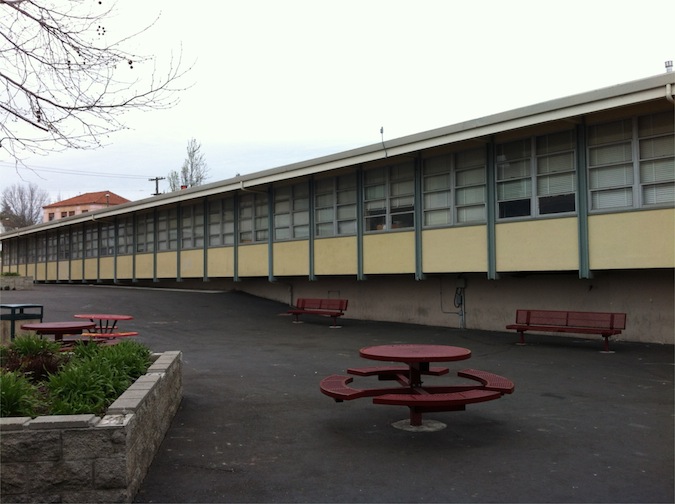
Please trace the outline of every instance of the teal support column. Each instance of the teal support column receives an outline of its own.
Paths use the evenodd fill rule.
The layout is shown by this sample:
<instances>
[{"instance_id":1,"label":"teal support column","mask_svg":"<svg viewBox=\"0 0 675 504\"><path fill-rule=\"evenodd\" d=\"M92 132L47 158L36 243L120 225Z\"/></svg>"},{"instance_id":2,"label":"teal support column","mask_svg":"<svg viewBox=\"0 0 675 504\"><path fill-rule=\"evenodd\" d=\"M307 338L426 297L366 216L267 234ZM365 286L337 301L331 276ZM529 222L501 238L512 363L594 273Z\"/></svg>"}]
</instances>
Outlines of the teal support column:
<instances>
[{"instance_id":1,"label":"teal support column","mask_svg":"<svg viewBox=\"0 0 675 504\"><path fill-rule=\"evenodd\" d=\"M267 195L268 202L268 282L276 282L274 274L274 201L274 193L273 188L270 184ZM255 209L255 202L254 207Z\"/></svg>"},{"instance_id":2,"label":"teal support column","mask_svg":"<svg viewBox=\"0 0 675 504\"><path fill-rule=\"evenodd\" d=\"M315 273L315 238L316 234L315 225L315 188L314 177L311 175L309 182L309 232L308 255L309 262L308 266L309 270L309 281L317 281Z\"/></svg>"},{"instance_id":3,"label":"teal support column","mask_svg":"<svg viewBox=\"0 0 675 504\"><path fill-rule=\"evenodd\" d=\"M487 275L488 279L494 280L498 278L498 274L496 268L496 167L494 139L491 138L486 146L487 168L486 180L487 188L486 215L487 219Z\"/></svg>"},{"instance_id":4,"label":"teal support column","mask_svg":"<svg viewBox=\"0 0 675 504\"><path fill-rule=\"evenodd\" d=\"M414 179L414 217L415 261L415 280L423 280L426 278L423 271L423 254L422 231L424 222L423 217L422 176L422 159L418 154L415 158Z\"/></svg>"},{"instance_id":5,"label":"teal support column","mask_svg":"<svg viewBox=\"0 0 675 504\"><path fill-rule=\"evenodd\" d=\"M137 236L138 224L138 215L135 211L132 215L132 272L132 283L137 282L137 248L138 240Z\"/></svg>"},{"instance_id":6,"label":"teal support column","mask_svg":"<svg viewBox=\"0 0 675 504\"><path fill-rule=\"evenodd\" d=\"M592 273L590 269L589 250L588 211L589 210L588 197L587 163L586 152L586 126L584 122L576 127L576 151L577 157L576 161L577 197L578 231L579 263L579 278L584 279L592 278Z\"/></svg>"},{"instance_id":7,"label":"teal support column","mask_svg":"<svg viewBox=\"0 0 675 504\"><path fill-rule=\"evenodd\" d=\"M176 233L177 237L176 242L176 282L182 282L181 267L182 236L182 207L180 203L179 203L176 210L177 216L177 226ZM170 218L169 221L170 224Z\"/></svg>"},{"instance_id":8,"label":"teal support column","mask_svg":"<svg viewBox=\"0 0 675 504\"><path fill-rule=\"evenodd\" d=\"M238 273L239 259L239 244L240 240L239 231L239 195L235 193L233 200L234 237L233 264L233 282L238 282L240 281Z\"/></svg>"},{"instance_id":9,"label":"teal support column","mask_svg":"<svg viewBox=\"0 0 675 504\"><path fill-rule=\"evenodd\" d=\"M153 258L153 282L159 282L157 274L157 261L159 240L158 237L158 211L156 207L153 211L153 227L154 231Z\"/></svg>"},{"instance_id":10,"label":"teal support column","mask_svg":"<svg viewBox=\"0 0 675 504\"><path fill-rule=\"evenodd\" d=\"M366 280L367 278L364 272L363 244L364 226L364 179L362 167L357 168L357 229L357 280Z\"/></svg>"},{"instance_id":11,"label":"teal support column","mask_svg":"<svg viewBox=\"0 0 675 504\"><path fill-rule=\"evenodd\" d=\"M118 217L114 217L113 222L114 230L113 234L114 238L113 251L113 283L118 284L118 250L119 236L118 221Z\"/></svg>"},{"instance_id":12,"label":"teal support column","mask_svg":"<svg viewBox=\"0 0 675 504\"><path fill-rule=\"evenodd\" d=\"M208 199L205 197L203 201L203 226L204 231L203 242L203 282L209 282L208 267L209 236L210 234L210 219Z\"/></svg>"}]
</instances>

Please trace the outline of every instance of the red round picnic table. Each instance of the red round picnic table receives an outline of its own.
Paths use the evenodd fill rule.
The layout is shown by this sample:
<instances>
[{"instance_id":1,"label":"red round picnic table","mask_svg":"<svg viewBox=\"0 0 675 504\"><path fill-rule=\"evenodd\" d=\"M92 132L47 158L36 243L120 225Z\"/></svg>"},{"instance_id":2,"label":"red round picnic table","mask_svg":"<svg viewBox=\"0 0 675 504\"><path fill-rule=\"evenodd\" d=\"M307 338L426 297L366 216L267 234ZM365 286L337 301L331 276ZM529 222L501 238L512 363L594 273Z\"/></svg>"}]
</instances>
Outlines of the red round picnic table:
<instances>
[{"instance_id":1,"label":"red round picnic table","mask_svg":"<svg viewBox=\"0 0 675 504\"><path fill-rule=\"evenodd\" d=\"M62 322L52 322L32 323L22 324L21 329L29 331L34 331L40 335L54 335L55 341L61 341L64 335L81 334L84 330L88 330L94 328L96 324L94 322L76 321L64 321Z\"/></svg>"},{"instance_id":2,"label":"red round picnic table","mask_svg":"<svg viewBox=\"0 0 675 504\"><path fill-rule=\"evenodd\" d=\"M463 360L471 357L471 351L467 348L445 345L413 344L392 344L367 347L361 349L359 353L361 357L372 360L402 362L407 363L410 369L410 386L415 387L421 386L421 375L429 371L430 362L445 362Z\"/></svg>"},{"instance_id":3,"label":"red round picnic table","mask_svg":"<svg viewBox=\"0 0 675 504\"><path fill-rule=\"evenodd\" d=\"M114 333L117 328L117 321L132 320L133 316L129 315L119 314L91 313L93 314L75 314L73 318L82 319L87 319L95 323L96 331L99 333Z\"/></svg>"}]
</instances>

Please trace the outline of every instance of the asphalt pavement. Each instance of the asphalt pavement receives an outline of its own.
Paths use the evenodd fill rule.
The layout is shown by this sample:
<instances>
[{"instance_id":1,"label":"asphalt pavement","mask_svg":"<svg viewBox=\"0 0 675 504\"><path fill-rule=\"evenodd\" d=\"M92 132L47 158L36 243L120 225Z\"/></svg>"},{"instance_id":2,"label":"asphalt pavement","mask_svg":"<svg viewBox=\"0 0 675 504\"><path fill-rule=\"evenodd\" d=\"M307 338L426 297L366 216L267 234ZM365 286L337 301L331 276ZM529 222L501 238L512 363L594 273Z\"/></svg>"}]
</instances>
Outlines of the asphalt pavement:
<instances>
[{"instance_id":1,"label":"asphalt pavement","mask_svg":"<svg viewBox=\"0 0 675 504\"><path fill-rule=\"evenodd\" d=\"M123 328L140 332L138 339L155 351L182 350L184 395L181 405L134 502L142 503L196 502L231 503L323 503L588 502L621 503L674 502L674 346L611 342L612 354L601 353L602 339L532 336L525 347L515 345L516 333L479 331L344 319L340 329L329 329L330 319L304 316L305 324L293 324L283 304L236 292L184 291L87 285L37 284L30 290L0 292L1 303L43 303L46 321L70 320L78 312L126 313L135 316ZM319 380L330 374L345 374L345 368L376 364L359 358L358 350L365 346L397 343L446 344L470 348L472 359L450 364L451 370L473 367L508 377L516 384L515 392L498 400L467 406L466 411L425 414L423 418L443 422L447 428L433 432L409 432L394 428L391 424L408 417L407 407L376 405L367 398L337 403L319 392ZM450 375L431 379L455 381Z\"/></svg>"}]
</instances>

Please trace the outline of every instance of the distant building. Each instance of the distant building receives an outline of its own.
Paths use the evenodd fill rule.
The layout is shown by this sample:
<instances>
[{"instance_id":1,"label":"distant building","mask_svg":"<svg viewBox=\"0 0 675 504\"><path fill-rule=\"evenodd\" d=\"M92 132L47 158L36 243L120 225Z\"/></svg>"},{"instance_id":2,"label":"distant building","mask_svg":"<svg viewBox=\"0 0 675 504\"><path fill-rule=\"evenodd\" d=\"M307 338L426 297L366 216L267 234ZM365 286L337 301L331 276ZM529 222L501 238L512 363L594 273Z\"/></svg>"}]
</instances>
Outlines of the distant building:
<instances>
[{"instance_id":1,"label":"distant building","mask_svg":"<svg viewBox=\"0 0 675 504\"><path fill-rule=\"evenodd\" d=\"M131 201L109 191L100 191L98 192L86 193L81 195L44 206L43 207L43 222L47 222L70 216L76 215L128 202Z\"/></svg>"}]
</instances>

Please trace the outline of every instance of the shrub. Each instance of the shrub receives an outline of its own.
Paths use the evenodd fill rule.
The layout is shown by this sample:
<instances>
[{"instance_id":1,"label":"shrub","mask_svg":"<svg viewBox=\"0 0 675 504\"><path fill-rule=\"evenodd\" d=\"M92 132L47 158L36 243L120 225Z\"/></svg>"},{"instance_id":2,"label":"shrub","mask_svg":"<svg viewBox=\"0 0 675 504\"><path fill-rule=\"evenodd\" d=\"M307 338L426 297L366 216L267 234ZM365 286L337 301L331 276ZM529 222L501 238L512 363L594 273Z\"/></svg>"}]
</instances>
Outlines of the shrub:
<instances>
[{"instance_id":1,"label":"shrub","mask_svg":"<svg viewBox=\"0 0 675 504\"><path fill-rule=\"evenodd\" d=\"M137 378L146 372L151 362L151 352L146 346L134 341L123 341L113 346L79 343L75 345L71 354L60 353L58 344L53 347L40 340L19 341L26 338L18 338L10 347L1 354L3 369L12 371L27 384L32 386L29 379L38 385L32 393L26 388L22 389L27 393L28 403L33 405L32 414L39 406L41 414L81 414L85 413L102 414L109 405ZM20 385L12 385L12 391L21 391ZM1 416L16 416L15 412L6 414L4 408ZM54 371L45 371L49 367ZM20 348L15 348L18 342Z\"/></svg>"},{"instance_id":2,"label":"shrub","mask_svg":"<svg viewBox=\"0 0 675 504\"><path fill-rule=\"evenodd\" d=\"M18 372L8 372L0 370L0 416L33 416L40 403L37 388Z\"/></svg>"}]
</instances>

